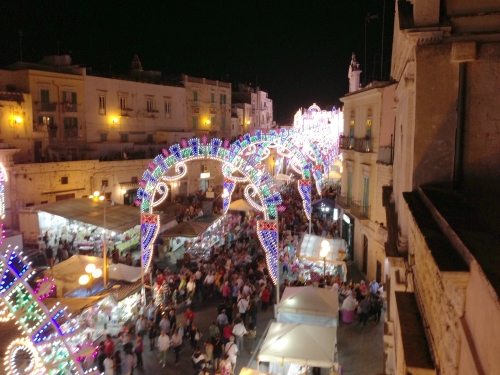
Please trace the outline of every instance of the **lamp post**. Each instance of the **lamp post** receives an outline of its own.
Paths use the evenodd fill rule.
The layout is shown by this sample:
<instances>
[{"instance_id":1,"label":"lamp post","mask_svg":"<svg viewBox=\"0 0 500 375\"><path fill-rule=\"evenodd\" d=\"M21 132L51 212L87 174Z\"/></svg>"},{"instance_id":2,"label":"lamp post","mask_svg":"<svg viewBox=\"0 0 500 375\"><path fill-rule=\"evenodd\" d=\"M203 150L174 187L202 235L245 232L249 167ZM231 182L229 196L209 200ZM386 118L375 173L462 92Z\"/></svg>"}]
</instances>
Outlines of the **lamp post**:
<instances>
[{"instance_id":1,"label":"lamp post","mask_svg":"<svg viewBox=\"0 0 500 375\"><path fill-rule=\"evenodd\" d=\"M324 265L324 279L326 276L326 258L328 254L330 251L330 246L329 241L325 239L326 240L323 240L321 244L320 257L324 258L323 259ZM326 279L325 282L326 284Z\"/></svg>"},{"instance_id":2,"label":"lamp post","mask_svg":"<svg viewBox=\"0 0 500 375\"><path fill-rule=\"evenodd\" d=\"M103 215L103 264L104 262L103 269L103 280L104 288L108 287L107 286L108 281L107 266L107 249L106 226L106 204L104 204ZM104 186L102 195L99 191L95 191L92 196L90 194L89 198L94 200L95 201L104 201L105 199Z\"/></svg>"},{"instance_id":3,"label":"lamp post","mask_svg":"<svg viewBox=\"0 0 500 375\"><path fill-rule=\"evenodd\" d=\"M102 276L103 274L102 270L97 268L96 268L95 264L90 263L86 266L85 270L87 274L80 276L79 280L79 284L82 285L88 285L90 280L90 295L94 294L93 293L93 280Z\"/></svg>"}]
</instances>

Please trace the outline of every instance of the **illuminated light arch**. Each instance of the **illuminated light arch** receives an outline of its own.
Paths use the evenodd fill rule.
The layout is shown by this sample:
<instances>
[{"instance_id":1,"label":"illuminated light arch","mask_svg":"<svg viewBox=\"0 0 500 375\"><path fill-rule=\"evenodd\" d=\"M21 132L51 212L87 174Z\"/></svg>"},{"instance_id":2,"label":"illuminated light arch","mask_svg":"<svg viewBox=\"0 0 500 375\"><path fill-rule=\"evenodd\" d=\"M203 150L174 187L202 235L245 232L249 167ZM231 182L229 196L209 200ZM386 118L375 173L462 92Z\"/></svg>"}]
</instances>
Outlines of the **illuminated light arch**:
<instances>
[{"instance_id":1,"label":"illuminated light arch","mask_svg":"<svg viewBox=\"0 0 500 375\"><path fill-rule=\"evenodd\" d=\"M245 158L240 153L242 146L241 142L236 142L232 144L228 141L215 138L210 140L205 135L201 140L197 138L187 140L183 139L180 144L173 145L168 149L163 149L161 154L154 158L153 162L148 164L148 168L143 174L137 194L138 199L135 203L141 207L141 261L144 271L149 269L152 259L152 246L160 228L159 217L153 213L153 209L159 200L164 200L168 193L163 181L172 181L179 179L182 171L178 169L178 165L184 165L187 161L208 159L221 161L224 178L224 189L229 193L227 198L223 198L223 208L227 210L230 200L230 195L234 189L236 182L247 182L251 187L252 195L258 197L256 202L253 198L250 202L256 210L260 210L263 214L265 220L276 219L278 213L277 209L281 202L281 196L270 175L261 168L259 157ZM273 281L276 282L277 270L277 259L270 256L268 264ZM177 176L167 176L167 172L173 168L177 171ZM239 172L243 177L233 176L233 172ZM245 135L247 139L251 144L250 135ZM263 243L264 248L267 252L269 248Z\"/></svg>"},{"instance_id":2,"label":"illuminated light arch","mask_svg":"<svg viewBox=\"0 0 500 375\"><path fill-rule=\"evenodd\" d=\"M99 374L97 367L84 371L78 359L78 348L71 342L71 338L79 327L76 322L66 321L64 325L59 325L56 320L65 316L65 309L57 305L50 310L41 302L41 297L28 285L27 280L35 273L22 257L22 252L17 254L17 248L9 248L4 255L0 255L0 300L7 307L15 322L24 333L25 337L14 340L9 347L6 354L4 364L11 374L27 374L40 375L44 374L71 375L90 375ZM30 371L21 372L16 367L16 353L20 351L24 351L29 357L28 367Z\"/></svg>"},{"instance_id":3,"label":"illuminated light arch","mask_svg":"<svg viewBox=\"0 0 500 375\"><path fill-rule=\"evenodd\" d=\"M1 162L0 165L0 220L3 220L5 217L5 184L8 180L8 176L6 171Z\"/></svg>"}]
</instances>

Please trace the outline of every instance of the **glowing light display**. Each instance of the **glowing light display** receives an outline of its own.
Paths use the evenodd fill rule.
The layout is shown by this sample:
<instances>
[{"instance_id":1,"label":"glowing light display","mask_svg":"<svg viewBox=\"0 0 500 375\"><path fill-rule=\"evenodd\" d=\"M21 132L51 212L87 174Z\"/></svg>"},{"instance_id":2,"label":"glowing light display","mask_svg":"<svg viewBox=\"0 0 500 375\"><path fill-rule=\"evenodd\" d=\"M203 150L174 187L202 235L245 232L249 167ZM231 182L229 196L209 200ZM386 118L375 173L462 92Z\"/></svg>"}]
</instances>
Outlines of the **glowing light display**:
<instances>
[{"instance_id":1,"label":"glowing light display","mask_svg":"<svg viewBox=\"0 0 500 375\"><path fill-rule=\"evenodd\" d=\"M152 260L154 242L157 236L159 231L160 223L159 215L151 214L142 214L141 223L141 257L142 267L146 270L148 269Z\"/></svg>"},{"instance_id":2,"label":"glowing light display","mask_svg":"<svg viewBox=\"0 0 500 375\"><path fill-rule=\"evenodd\" d=\"M278 275L278 237L277 222L273 221L259 221L257 224L257 234L260 242L262 246L265 250L266 257L266 261L269 272L274 284L276 284Z\"/></svg>"},{"instance_id":3,"label":"glowing light display","mask_svg":"<svg viewBox=\"0 0 500 375\"><path fill-rule=\"evenodd\" d=\"M310 219L311 211L311 181L309 180L299 180L298 183L298 189L301 196L303 200L303 204L306 215L308 220Z\"/></svg>"},{"instance_id":4,"label":"glowing light display","mask_svg":"<svg viewBox=\"0 0 500 375\"><path fill-rule=\"evenodd\" d=\"M71 343L73 335L79 327L76 321L66 321L60 326L56 320L65 318L65 309L58 304L50 310L41 302L42 297L46 295L45 290L50 290L51 280L43 280L34 292L26 281L35 273L22 257L22 252L17 253L17 247L13 249L10 244L6 253L0 256L0 316L12 319L27 336L13 341L7 351L4 362L8 374L31 374L35 375L50 374L72 375L77 374L98 374L97 367L84 371L76 353L79 349ZM22 363L18 363L18 357L22 355L23 359ZM8 316L5 311L9 311Z\"/></svg>"},{"instance_id":5,"label":"glowing light display","mask_svg":"<svg viewBox=\"0 0 500 375\"><path fill-rule=\"evenodd\" d=\"M5 218L5 182L7 182L8 177L5 169L3 165L0 163L0 220Z\"/></svg>"}]
</instances>

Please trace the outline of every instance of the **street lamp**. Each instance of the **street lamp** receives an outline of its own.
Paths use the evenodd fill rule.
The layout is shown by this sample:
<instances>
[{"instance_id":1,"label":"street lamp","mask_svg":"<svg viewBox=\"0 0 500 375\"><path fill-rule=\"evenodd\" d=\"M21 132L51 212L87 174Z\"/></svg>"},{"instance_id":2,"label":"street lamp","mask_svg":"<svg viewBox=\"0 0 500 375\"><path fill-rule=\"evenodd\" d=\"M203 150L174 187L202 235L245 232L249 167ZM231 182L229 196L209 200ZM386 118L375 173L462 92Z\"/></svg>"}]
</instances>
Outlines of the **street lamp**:
<instances>
[{"instance_id":1,"label":"street lamp","mask_svg":"<svg viewBox=\"0 0 500 375\"><path fill-rule=\"evenodd\" d=\"M97 268L96 268L95 264L90 263L86 266L85 270L87 274L80 276L79 280L79 284L82 285L86 285L90 282L90 295L92 295L93 291L93 280L98 278L102 276L103 274L102 270Z\"/></svg>"},{"instance_id":2,"label":"street lamp","mask_svg":"<svg viewBox=\"0 0 500 375\"><path fill-rule=\"evenodd\" d=\"M108 281L107 266L107 249L106 226L106 203L103 210L103 222L104 220L103 227L103 272L102 270L103 278L103 283L105 289ZM99 191L95 191L89 198L95 201L105 201L104 185L103 187L103 191L102 195Z\"/></svg>"},{"instance_id":3,"label":"street lamp","mask_svg":"<svg viewBox=\"0 0 500 375\"><path fill-rule=\"evenodd\" d=\"M330 251L330 246L329 241L325 239L326 240L323 240L321 244L320 257L322 257L324 262L324 279L326 276L326 258L328 254Z\"/></svg>"}]
</instances>

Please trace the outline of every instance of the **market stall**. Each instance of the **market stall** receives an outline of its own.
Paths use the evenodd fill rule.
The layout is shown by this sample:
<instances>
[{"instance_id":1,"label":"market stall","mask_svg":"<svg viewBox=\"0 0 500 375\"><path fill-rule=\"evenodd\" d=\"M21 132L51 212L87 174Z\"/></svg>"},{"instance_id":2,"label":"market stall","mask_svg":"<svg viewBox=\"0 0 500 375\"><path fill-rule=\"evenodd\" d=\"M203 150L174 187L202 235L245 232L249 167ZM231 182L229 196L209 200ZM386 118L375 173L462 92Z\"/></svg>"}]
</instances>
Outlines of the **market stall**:
<instances>
[{"instance_id":1,"label":"market stall","mask_svg":"<svg viewBox=\"0 0 500 375\"><path fill-rule=\"evenodd\" d=\"M337 365L334 360L336 348L336 328L332 327L324 327L311 325L278 323L272 323L259 352L258 357L258 362L269 362L269 374L275 374L280 373L285 375L298 374L303 373L307 366L325 368L332 368Z\"/></svg>"},{"instance_id":2,"label":"market stall","mask_svg":"<svg viewBox=\"0 0 500 375\"><path fill-rule=\"evenodd\" d=\"M238 211L249 212L255 209L244 199L240 199L233 201L229 206L228 211Z\"/></svg>"},{"instance_id":3,"label":"market stall","mask_svg":"<svg viewBox=\"0 0 500 375\"><path fill-rule=\"evenodd\" d=\"M177 259L181 259L186 251L193 255L193 257L206 256L210 248L215 245L222 245L225 241L225 227L226 223L225 216L215 215L206 215L187 221L182 222L164 232L161 236L164 242L168 244L169 248L174 252L173 256Z\"/></svg>"},{"instance_id":4,"label":"market stall","mask_svg":"<svg viewBox=\"0 0 500 375\"><path fill-rule=\"evenodd\" d=\"M277 308L277 321L281 323L306 324L328 327L338 327L338 292L336 291L310 286L304 286L300 287L286 287Z\"/></svg>"},{"instance_id":5,"label":"market stall","mask_svg":"<svg viewBox=\"0 0 500 375\"><path fill-rule=\"evenodd\" d=\"M239 375L268 375L270 374L266 373L256 370L245 367L243 367L240 372Z\"/></svg>"}]
</instances>

